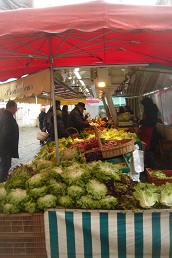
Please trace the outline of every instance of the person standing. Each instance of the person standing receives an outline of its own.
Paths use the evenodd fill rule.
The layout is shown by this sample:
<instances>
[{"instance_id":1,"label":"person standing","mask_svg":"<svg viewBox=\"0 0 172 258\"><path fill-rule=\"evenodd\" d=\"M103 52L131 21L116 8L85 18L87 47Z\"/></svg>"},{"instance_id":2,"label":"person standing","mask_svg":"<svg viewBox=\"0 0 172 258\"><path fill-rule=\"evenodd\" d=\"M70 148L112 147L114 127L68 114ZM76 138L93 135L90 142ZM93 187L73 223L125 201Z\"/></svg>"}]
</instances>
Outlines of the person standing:
<instances>
[{"instance_id":1,"label":"person standing","mask_svg":"<svg viewBox=\"0 0 172 258\"><path fill-rule=\"evenodd\" d=\"M41 111L38 118L39 118L39 127L41 131L43 131L44 125L44 120L46 116L45 108L43 107L42 106ZM44 141L40 141L40 145L44 145Z\"/></svg>"},{"instance_id":2,"label":"person standing","mask_svg":"<svg viewBox=\"0 0 172 258\"><path fill-rule=\"evenodd\" d=\"M65 128L67 128L68 120L68 115L69 117L68 110L68 106L66 105L64 105L62 109L62 118Z\"/></svg>"},{"instance_id":3,"label":"person standing","mask_svg":"<svg viewBox=\"0 0 172 258\"><path fill-rule=\"evenodd\" d=\"M81 133L84 129L85 128L91 127L90 126L87 120L87 115L86 118L83 114L84 110L86 110L85 105L83 102L79 102L71 112L70 112L68 120L68 128L73 128L77 129L78 133ZM76 133L76 131L71 132L69 133Z\"/></svg>"},{"instance_id":4,"label":"person standing","mask_svg":"<svg viewBox=\"0 0 172 258\"><path fill-rule=\"evenodd\" d=\"M19 158L18 150L19 136L19 130L18 125L14 117L12 116L16 113L17 109L17 104L13 101L11 100L7 102L6 107L6 108L2 114L0 114L0 183L4 182L7 178L11 164L12 157L13 158Z\"/></svg>"},{"instance_id":5,"label":"person standing","mask_svg":"<svg viewBox=\"0 0 172 258\"><path fill-rule=\"evenodd\" d=\"M140 140L146 143L145 149L145 153L146 163L147 161L146 167L154 169L154 151L157 138L157 130L156 126L158 119L158 109L156 105L157 104L154 104L151 98L147 97L146 97L142 99L141 104L142 104L144 109L142 119L137 121L140 126Z\"/></svg>"},{"instance_id":6,"label":"person standing","mask_svg":"<svg viewBox=\"0 0 172 258\"><path fill-rule=\"evenodd\" d=\"M46 131L49 133L49 127L51 123L51 119L53 116L53 106L51 106L46 114L46 115L43 122L43 129L41 130ZM58 100L55 101L56 106L56 110L61 110L60 107L61 102Z\"/></svg>"}]
</instances>

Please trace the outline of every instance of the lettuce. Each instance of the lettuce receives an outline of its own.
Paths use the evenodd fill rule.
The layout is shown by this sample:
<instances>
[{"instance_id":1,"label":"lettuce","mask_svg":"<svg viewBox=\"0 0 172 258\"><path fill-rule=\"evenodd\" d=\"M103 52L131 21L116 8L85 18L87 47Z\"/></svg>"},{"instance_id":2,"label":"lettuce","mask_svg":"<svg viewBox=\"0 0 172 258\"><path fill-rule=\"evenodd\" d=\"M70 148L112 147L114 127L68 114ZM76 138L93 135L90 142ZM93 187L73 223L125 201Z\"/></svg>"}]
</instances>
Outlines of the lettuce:
<instances>
[{"instance_id":1,"label":"lettuce","mask_svg":"<svg viewBox=\"0 0 172 258\"><path fill-rule=\"evenodd\" d=\"M73 186L68 187L67 191L69 196L73 199L77 200L80 199L81 196L84 195L85 195L85 189L86 188L75 185L71 185Z\"/></svg>"},{"instance_id":2,"label":"lettuce","mask_svg":"<svg viewBox=\"0 0 172 258\"><path fill-rule=\"evenodd\" d=\"M93 168L92 166L93 176L94 176L100 181L105 183L111 181L111 180L116 181L116 180L119 181L122 174L123 173L112 164L107 162L97 161L99 162L94 163Z\"/></svg>"},{"instance_id":3,"label":"lettuce","mask_svg":"<svg viewBox=\"0 0 172 258\"><path fill-rule=\"evenodd\" d=\"M160 195L158 191L158 187L155 186L155 184L141 183L140 181L134 188L133 196L134 196L136 200L138 200L141 207L144 208L149 208L156 204L155 203L159 202L160 198Z\"/></svg>"},{"instance_id":4,"label":"lettuce","mask_svg":"<svg viewBox=\"0 0 172 258\"><path fill-rule=\"evenodd\" d=\"M25 203L27 202L29 198L27 194L26 190L17 188L18 189L12 189L7 193L6 198L7 203L12 204L17 207L22 208L24 204Z\"/></svg>"},{"instance_id":5,"label":"lettuce","mask_svg":"<svg viewBox=\"0 0 172 258\"><path fill-rule=\"evenodd\" d=\"M82 196L77 202L77 206L78 208L87 209L99 209L100 207L99 201L97 200L95 200L88 195L84 195L86 196Z\"/></svg>"},{"instance_id":6,"label":"lettuce","mask_svg":"<svg viewBox=\"0 0 172 258\"><path fill-rule=\"evenodd\" d=\"M95 179L93 179L89 181L86 185L86 189L88 193L92 198L96 200L100 200L100 199L105 197L107 195L108 191L108 189L105 184L102 183Z\"/></svg>"},{"instance_id":7,"label":"lettuce","mask_svg":"<svg viewBox=\"0 0 172 258\"><path fill-rule=\"evenodd\" d=\"M37 205L38 207L37 203L32 200L30 200L30 201L25 203L24 208L26 212L33 213L37 211L38 209Z\"/></svg>"},{"instance_id":8,"label":"lettuce","mask_svg":"<svg viewBox=\"0 0 172 258\"><path fill-rule=\"evenodd\" d=\"M5 198L7 194L7 192L5 188L5 184L4 183L0 183L0 201L3 201Z\"/></svg>"},{"instance_id":9,"label":"lettuce","mask_svg":"<svg viewBox=\"0 0 172 258\"><path fill-rule=\"evenodd\" d=\"M14 214L19 213L20 209L21 208L19 208L14 205L10 203L6 203L3 207L3 213L8 214Z\"/></svg>"},{"instance_id":10,"label":"lettuce","mask_svg":"<svg viewBox=\"0 0 172 258\"><path fill-rule=\"evenodd\" d=\"M88 183L88 181L90 177L90 173L85 169L83 164L77 163L76 162L71 165L72 166L67 167L64 169L64 173L62 174L64 182L65 182L70 185L76 184L82 186L84 186L87 181Z\"/></svg>"},{"instance_id":11,"label":"lettuce","mask_svg":"<svg viewBox=\"0 0 172 258\"><path fill-rule=\"evenodd\" d=\"M58 204L61 206L65 208L73 208L74 206L74 202L71 197L67 196L61 196L58 200Z\"/></svg>"},{"instance_id":12,"label":"lettuce","mask_svg":"<svg viewBox=\"0 0 172 258\"><path fill-rule=\"evenodd\" d=\"M49 189L49 193L53 194L54 195L64 195L66 192L66 186L65 184L61 182L57 182L55 179L51 179L50 182Z\"/></svg>"},{"instance_id":13,"label":"lettuce","mask_svg":"<svg viewBox=\"0 0 172 258\"><path fill-rule=\"evenodd\" d=\"M26 183L26 187L28 188L32 188L32 189L36 187L40 187L45 185L45 184L48 179L48 173L47 175L43 173L37 173L37 174L28 179Z\"/></svg>"},{"instance_id":14,"label":"lettuce","mask_svg":"<svg viewBox=\"0 0 172 258\"><path fill-rule=\"evenodd\" d=\"M47 186L44 186L40 187L31 189L30 188L27 192L30 197L32 197L36 199L42 196L46 195L46 194L48 190Z\"/></svg>"},{"instance_id":15,"label":"lettuce","mask_svg":"<svg viewBox=\"0 0 172 258\"><path fill-rule=\"evenodd\" d=\"M100 208L105 209L115 209L117 204L118 204L118 199L112 196L108 195L106 196L100 200Z\"/></svg>"},{"instance_id":16,"label":"lettuce","mask_svg":"<svg viewBox=\"0 0 172 258\"><path fill-rule=\"evenodd\" d=\"M37 199L38 208L41 209L55 208L56 207L56 203L57 199L56 196L55 196L51 194L48 194L44 196Z\"/></svg>"},{"instance_id":17,"label":"lettuce","mask_svg":"<svg viewBox=\"0 0 172 258\"><path fill-rule=\"evenodd\" d=\"M167 206L172 207L172 183L167 183L161 187L160 203L162 203L162 204Z\"/></svg>"}]
</instances>

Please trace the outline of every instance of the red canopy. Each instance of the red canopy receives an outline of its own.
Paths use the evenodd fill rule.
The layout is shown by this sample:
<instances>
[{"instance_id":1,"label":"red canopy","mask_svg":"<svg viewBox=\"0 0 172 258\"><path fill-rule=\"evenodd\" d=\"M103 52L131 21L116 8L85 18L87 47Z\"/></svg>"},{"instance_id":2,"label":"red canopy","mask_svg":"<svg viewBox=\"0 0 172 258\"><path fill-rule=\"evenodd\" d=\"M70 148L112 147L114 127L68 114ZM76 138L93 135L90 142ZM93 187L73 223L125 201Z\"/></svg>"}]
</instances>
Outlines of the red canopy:
<instances>
[{"instance_id":1,"label":"red canopy","mask_svg":"<svg viewBox=\"0 0 172 258\"><path fill-rule=\"evenodd\" d=\"M96 1L87 3L65 6L34 9L23 9L8 11L0 11L0 81L13 77L18 78L25 74L29 74L50 67L50 50L52 46L52 54L54 61L53 65L58 67L77 66L88 66L142 64L148 63L172 66L172 7L166 6L141 6L110 4L103 1Z\"/></svg>"}]
</instances>

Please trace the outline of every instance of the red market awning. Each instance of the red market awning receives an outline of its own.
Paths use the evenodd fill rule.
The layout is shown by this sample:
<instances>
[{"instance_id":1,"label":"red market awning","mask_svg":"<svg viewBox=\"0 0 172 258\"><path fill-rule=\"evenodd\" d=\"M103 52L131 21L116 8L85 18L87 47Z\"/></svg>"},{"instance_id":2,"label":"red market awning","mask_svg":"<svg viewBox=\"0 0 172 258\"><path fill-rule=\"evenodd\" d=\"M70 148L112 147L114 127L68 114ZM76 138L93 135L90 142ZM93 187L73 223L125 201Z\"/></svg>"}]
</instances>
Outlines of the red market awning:
<instances>
[{"instance_id":1,"label":"red market awning","mask_svg":"<svg viewBox=\"0 0 172 258\"><path fill-rule=\"evenodd\" d=\"M172 67L172 6L139 6L114 4L103 1L95 1L88 3L44 8L30 9L20 9L0 12L0 82L10 78L19 78L25 74L31 74L50 67L50 54L53 59L53 67L60 67L98 66L111 65L118 65L157 64ZM52 54L49 53L52 49Z\"/></svg>"}]
</instances>

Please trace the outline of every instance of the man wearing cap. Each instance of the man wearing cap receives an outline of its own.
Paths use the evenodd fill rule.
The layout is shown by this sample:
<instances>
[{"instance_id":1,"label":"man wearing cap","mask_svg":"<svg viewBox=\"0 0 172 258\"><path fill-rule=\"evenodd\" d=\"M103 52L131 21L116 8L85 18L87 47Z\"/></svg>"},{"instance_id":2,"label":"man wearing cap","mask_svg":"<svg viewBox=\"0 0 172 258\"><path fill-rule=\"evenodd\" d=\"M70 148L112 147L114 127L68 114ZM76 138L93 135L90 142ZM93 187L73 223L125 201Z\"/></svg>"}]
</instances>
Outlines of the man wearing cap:
<instances>
[{"instance_id":1,"label":"man wearing cap","mask_svg":"<svg viewBox=\"0 0 172 258\"><path fill-rule=\"evenodd\" d=\"M51 119L53 115L53 106L51 106L48 111L44 119L43 126L42 132L43 131L47 131L45 130L49 131L49 127L51 123ZM55 101L56 105L56 110L60 110L60 103L62 103L58 100Z\"/></svg>"},{"instance_id":2,"label":"man wearing cap","mask_svg":"<svg viewBox=\"0 0 172 258\"><path fill-rule=\"evenodd\" d=\"M85 105L83 102L79 102L71 112L70 112L68 120L68 128L76 128L79 133L85 128L91 127L90 126L86 119L87 119L83 114L84 110L86 110Z\"/></svg>"}]
</instances>

